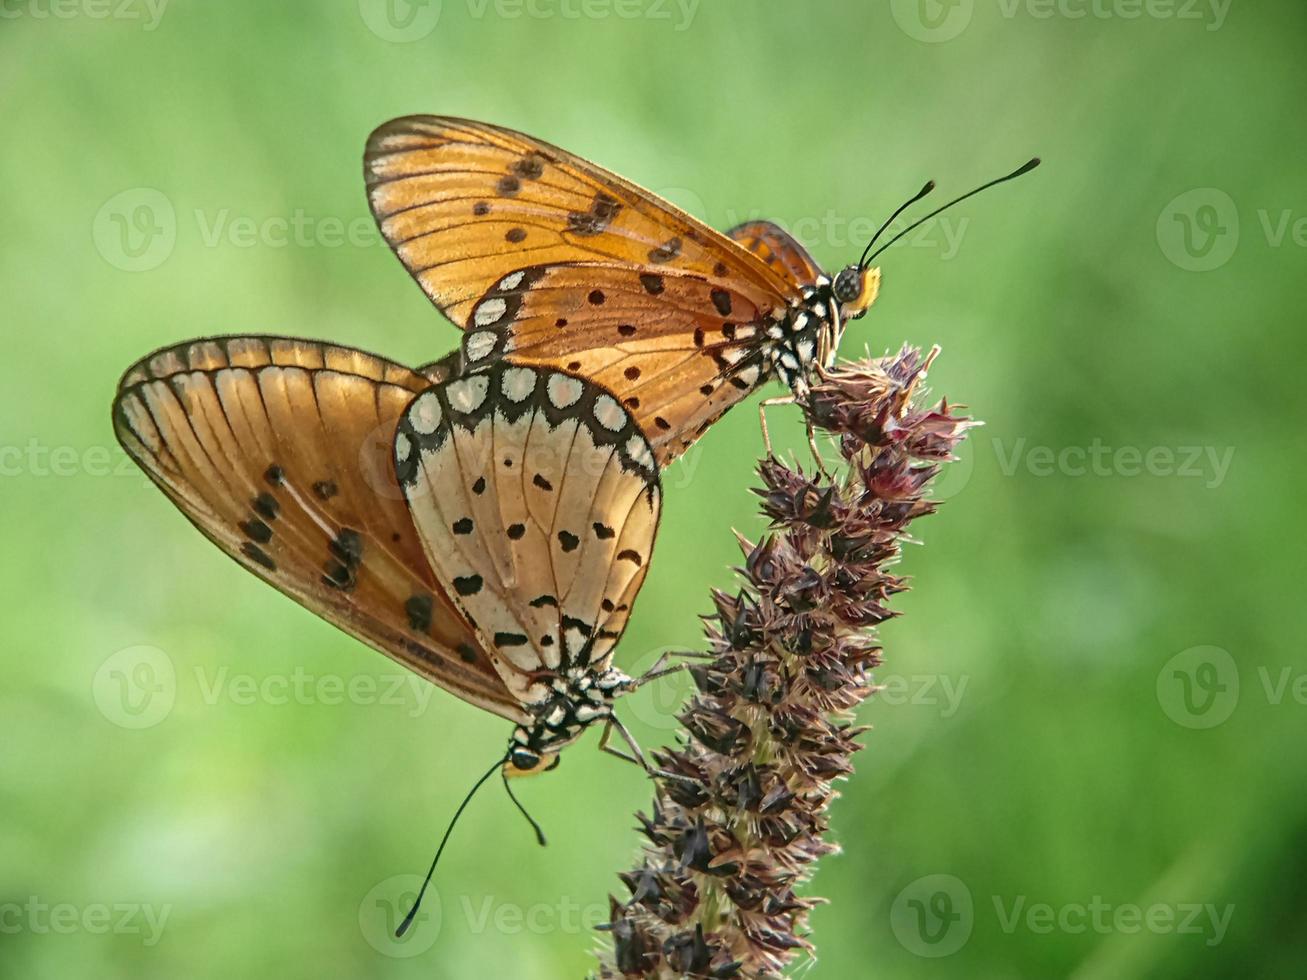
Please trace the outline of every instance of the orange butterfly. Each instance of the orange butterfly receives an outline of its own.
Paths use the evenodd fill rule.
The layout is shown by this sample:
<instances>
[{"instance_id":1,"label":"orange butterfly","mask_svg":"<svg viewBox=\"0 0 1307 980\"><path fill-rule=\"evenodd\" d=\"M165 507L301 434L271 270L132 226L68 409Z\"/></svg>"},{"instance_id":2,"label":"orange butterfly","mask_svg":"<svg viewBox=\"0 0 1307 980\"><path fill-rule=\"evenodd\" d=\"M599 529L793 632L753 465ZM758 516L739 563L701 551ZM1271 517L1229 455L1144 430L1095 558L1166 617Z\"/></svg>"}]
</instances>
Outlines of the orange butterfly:
<instances>
[{"instance_id":1,"label":"orange butterfly","mask_svg":"<svg viewBox=\"0 0 1307 980\"><path fill-rule=\"evenodd\" d=\"M498 363L467 376L455 374L451 358L413 370L354 349L289 338L231 337L192 341L151 354L124 373L113 408L114 430L128 453L201 532L250 571L329 621L458 696L516 723L502 766L506 777L552 769L559 751L597 720L606 722L605 738L615 728L647 768L639 749L611 710L614 699L662 673L661 665L635 680L611 665L612 654L647 570L662 505L657 464L634 419L610 394L587 380L553 369Z\"/></svg>"},{"instance_id":2,"label":"orange butterfly","mask_svg":"<svg viewBox=\"0 0 1307 980\"><path fill-rule=\"evenodd\" d=\"M499 359L575 371L617 395L644 431L660 465L679 456L724 412L774 376L801 395L812 372L831 365L846 322L863 315L877 297L881 277L870 248L895 218L933 188L933 182L892 215L858 260L830 278L799 242L770 222L748 222L723 235L629 181L548 143L490 124L449 117L411 116L384 123L368 139L363 165L370 205L387 242L433 303L463 331L463 364L471 370ZM1037 160L954 201L947 206L1034 168Z\"/></svg>"}]
</instances>

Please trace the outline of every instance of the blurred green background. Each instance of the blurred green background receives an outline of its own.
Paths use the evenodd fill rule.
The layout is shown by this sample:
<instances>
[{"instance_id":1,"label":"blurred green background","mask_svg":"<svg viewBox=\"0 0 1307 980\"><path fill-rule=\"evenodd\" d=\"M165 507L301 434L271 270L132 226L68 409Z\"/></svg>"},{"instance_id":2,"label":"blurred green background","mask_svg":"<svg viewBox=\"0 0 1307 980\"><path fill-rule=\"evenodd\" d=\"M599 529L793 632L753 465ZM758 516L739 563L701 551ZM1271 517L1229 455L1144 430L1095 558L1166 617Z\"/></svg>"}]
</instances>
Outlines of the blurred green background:
<instances>
[{"instance_id":1,"label":"blurred green background","mask_svg":"<svg viewBox=\"0 0 1307 980\"><path fill-rule=\"evenodd\" d=\"M504 744L506 724L420 682L261 584L207 544L117 450L107 411L119 371L152 347L205 333L282 332L352 344L413 364L445 353L457 340L373 232L360 181L362 140L382 120L409 112L456 113L516 127L579 152L670 197L719 228L760 215L792 227L830 269L854 259L868 230L928 177L957 192L1041 152L1043 170L966 204L885 255L882 299L845 339L845 354L941 343L930 385L986 421L939 487L946 504L902 564L916 581L884 635L886 691L863 715L875 728L833 817L845 854L824 862L811 890L832 900L814 914L815 977L1128 977L1289 976L1305 970L1304 632L1299 384L1307 214L1301 121L1307 8L1296 2L1013 0L778 3L674 0L353 0L316 4L4 0L0 30L5 136L0 204L5 622L0 700L0 976L19 977L505 976L519 980L584 976L607 900L636 845L632 814L649 796L641 773L593 751L593 733L554 775L521 788L553 842L543 851L497 790L477 798L437 878L438 895L407 942L389 942L386 929L458 799ZM710 586L730 586L734 528L757 533L750 469L760 447L754 410L731 413L667 477L661 548L618 659L636 670L667 647L696 646ZM635 698L625 715L646 745L669 739L683 682ZM772 418L787 446L803 446L793 412Z\"/></svg>"}]
</instances>

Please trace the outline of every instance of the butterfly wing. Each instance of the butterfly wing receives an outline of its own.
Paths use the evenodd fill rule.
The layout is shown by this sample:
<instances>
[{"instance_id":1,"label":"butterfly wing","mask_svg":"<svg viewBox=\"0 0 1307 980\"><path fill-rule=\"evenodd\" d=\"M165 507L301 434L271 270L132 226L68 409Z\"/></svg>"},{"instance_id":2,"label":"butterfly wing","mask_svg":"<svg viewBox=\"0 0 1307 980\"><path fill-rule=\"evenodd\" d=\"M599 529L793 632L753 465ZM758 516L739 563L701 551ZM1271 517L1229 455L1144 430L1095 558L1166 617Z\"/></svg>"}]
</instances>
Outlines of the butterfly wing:
<instances>
[{"instance_id":1,"label":"butterfly wing","mask_svg":"<svg viewBox=\"0 0 1307 980\"><path fill-rule=\"evenodd\" d=\"M428 377L360 351L307 341L266 337L234 337L195 341L157 352L126 371L112 411L116 432L125 449L172 501L210 539L243 566L323 618L469 702L517 722L528 717L503 684L471 628L448 597L426 559L394 475L391 452L396 421L413 396L431 383Z\"/></svg>"},{"instance_id":2,"label":"butterfly wing","mask_svg":"<svg viewBox=\"0 0 1307 980\"><path fill-rule=\"evenodd\" d=\"M370 204L384 237L433 302L458 326L468 328L472 305L495 283L519 268L587 262L696 274L751 295L757 306L798 297L794 284L724 236L650 192L567 151L512 130L454 117L412 116L391 120L372 133L366 146L364 170Z\"/></svg>"},{"instance_id":3,"label":"butterfly wing","mask_svg":"<svg viewBox=\"0 0 1307 980\"><path fill-rule=\"evenodd\" d=\"M759 349L767 324L801 299L801 287L787 273L647 191L566 151L516 132L467 120L427 116L396 119L372 133L364 160L369 200L384 237L428 296L456 324L466 330L464 357L474 366L508 353L519 361L584 373L619 395L635 413L661 464L676 457L709 423L767 377Z\"/></svg>"},{"instance_id":4,"label":"butterfly wing","mask_svg":"<svg viewBox=\"0 0 1307 980\"><path fill-rule=\"evenodd\" d=\"M395 443L396 470L429 560L442 580L452 583L454 596L515 697L529 705L545 698L551 676L572 666L606 667L646 573L658 522L661 496L655 460L635 421L609 393L588 381L560 371L499 362L489 368L433 385L412 402L399 423Z\"/></svg>"},{"instance_id":5,"label":"butterfly wing","mask_svg":"<svg viewBox=\"0 0 1307 980\"><path fill-rule=\"evenodd\" d=\"M825 273L804 246L786 231L770 221L759 220L743 223L729 230L726 234L756 256L787 281L809 286L814 285Z\"/></svg>"},{"instance_id":6,"label":"butterfly wing","mask_svg":"<svg viewBox=\"0 0 1307 980\"><path fill-rule=\"evenodd\" d=\"M650 442L659 465L665 465L686 449L712 422L766 379L770 368L758 343L763 332L755 323L764 313L744 298L720 290L699 276L669 272L632 274L624 268L574 265L527 268L500 280L473 309L474 327L464 335L463 358L474 367L505 356L517 363L553 367L580 374L618 395Z\"/></svg>"}]
</instances>

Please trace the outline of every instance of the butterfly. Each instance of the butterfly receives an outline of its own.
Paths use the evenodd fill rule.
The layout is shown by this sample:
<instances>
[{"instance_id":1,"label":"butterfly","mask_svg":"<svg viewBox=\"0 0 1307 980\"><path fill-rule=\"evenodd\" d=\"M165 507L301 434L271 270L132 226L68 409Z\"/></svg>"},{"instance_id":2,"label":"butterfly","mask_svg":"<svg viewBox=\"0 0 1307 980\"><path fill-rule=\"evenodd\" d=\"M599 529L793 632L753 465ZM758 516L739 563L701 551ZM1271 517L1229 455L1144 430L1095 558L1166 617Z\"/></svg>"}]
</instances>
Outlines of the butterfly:
<instances>
[{"instance_id":1,"label":"butterfly","mask_svg":"<svg viewBox=\"0 0 1307 980\"><path fill-rule=\"evenodd\" d=\"M801 243L773 222L752 221L721 234L661 198L577 155L510 129L455 117L409 116L384 123L368 138L363 166L369 202L382 235L427 296L464 334L460 353L468 370L500 359L580 373L618 396L646 436L660 466L678 457L726 411L774 377L802 396L813 373L831 365L847 322L864 315L878 296L882 273L870 263L899 237L961 200L1034 169L1038 159L945 205L871 252L878 238L905 209L934 189L933 181L892 215L855 262L828 276Z\"/></svg>"},{"instance_id":2,"label":"butterfly","mask_svg":"<svg viewBox=\"0 0 1307 980\"><path fill-rule=\"evenodd\" d=\"M279 337L246 336L201 339L159 350L127 369L111 411L116 435L128 453L200 531L241 565L330 622L464 700L515 723L501 771L508 777L553 769L560 751L598 720L608 723L600 747L627 757L607 744L614 725L646 768L641 752L612 711L615 699L664 672L661 666L634 680L612 664L612 654L646 574L661 511L660 468L635 419L609 392L585 378L550 367L496 362L470 374L457 371L456 357L411 369L350 347Z\"/></svg>"}]
</instances>

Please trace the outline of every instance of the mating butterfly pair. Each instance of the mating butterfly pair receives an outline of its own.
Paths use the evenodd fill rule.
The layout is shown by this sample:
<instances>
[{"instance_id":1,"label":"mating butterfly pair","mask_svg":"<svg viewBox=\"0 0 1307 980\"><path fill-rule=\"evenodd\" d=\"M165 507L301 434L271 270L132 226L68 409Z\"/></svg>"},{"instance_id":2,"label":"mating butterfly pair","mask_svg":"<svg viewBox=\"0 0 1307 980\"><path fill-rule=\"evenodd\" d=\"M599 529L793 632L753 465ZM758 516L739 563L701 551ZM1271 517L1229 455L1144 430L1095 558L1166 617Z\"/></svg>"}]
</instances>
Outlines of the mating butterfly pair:
<instances>
[{"instance_id":1,"label":"mating butterfly pair","mask_svg":"<svg viewBox=\"0 0 1307 980\"><path fill-rule=\"evenodd\" d=\"M625 734L612 712L613 700L639 684L612 666L612 654L649 565L661 504L658 470L692 444L722 413L774 377L802 393L810 373L832 363L845 322L866 312L880 287L871 249L832 279L783 229L755 221L722 235L634 184L549 144L488 124L443 117L408 117L387 123L372 134L363 160L369 200L383 235L426 294L465 334L458 352L413 370L349 348L285 338L240 337L199 340L152 354L125 373L114 408L115 431L128 452L201 531L245 567L331 622L466 700L517 723L504 762L505 775L543 771L589 725L601 719Z\"/></svg>"}]
</instances>

